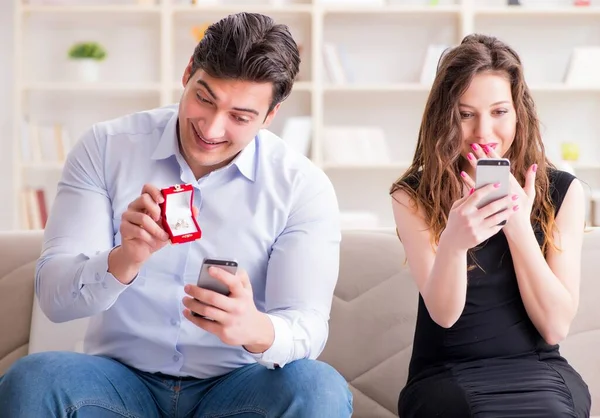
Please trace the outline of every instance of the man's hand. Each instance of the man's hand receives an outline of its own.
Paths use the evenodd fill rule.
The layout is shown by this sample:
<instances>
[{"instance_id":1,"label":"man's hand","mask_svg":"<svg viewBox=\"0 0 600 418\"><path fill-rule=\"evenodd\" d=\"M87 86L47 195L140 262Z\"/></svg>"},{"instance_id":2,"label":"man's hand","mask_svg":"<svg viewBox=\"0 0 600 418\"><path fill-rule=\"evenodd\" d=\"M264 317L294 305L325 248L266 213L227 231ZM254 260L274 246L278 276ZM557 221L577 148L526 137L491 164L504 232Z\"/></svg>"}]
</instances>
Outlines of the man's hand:
<instances>
[{"instance_id":1,"label":"man's hand","mask_svg":"<svg viewBox=\"0 0 600 418\"><path fill-rule=\"evenodd\" d=\"M215 267L209 267L209 274L226 285L230 291L229 297L194 285L185 285L185 292L192 297L185 297L182 302L186 308L183 313L185 317L201 328L219 337L225 344L243 346L252 353L261 353L270 348L274 340L274 330L271 321L266 314L258 311L254 302L251 284L246 272L241 269L234 275L222 269ZM213 320L192 316L191 311Z\"/></svg>"},{"instance_id":2,"label":"man's hand","mask_svg":"<svg viewBox=\"0 0 600 418\"><path fill-rule=\"evenodd\" d=\"M159 189L146 183L143 188L140 196L128 205L127 210L123 213L120 226L121 240L121 245L113 250L109 255L108 262L108 271L124 284L130 283L136 276L141 266L152 254L165 246L169 241L169 236L160 223L161 211L159 205L164 199ZM197 216L197 211L195 207L193 216Z\"/></svg>"}]
</instances>

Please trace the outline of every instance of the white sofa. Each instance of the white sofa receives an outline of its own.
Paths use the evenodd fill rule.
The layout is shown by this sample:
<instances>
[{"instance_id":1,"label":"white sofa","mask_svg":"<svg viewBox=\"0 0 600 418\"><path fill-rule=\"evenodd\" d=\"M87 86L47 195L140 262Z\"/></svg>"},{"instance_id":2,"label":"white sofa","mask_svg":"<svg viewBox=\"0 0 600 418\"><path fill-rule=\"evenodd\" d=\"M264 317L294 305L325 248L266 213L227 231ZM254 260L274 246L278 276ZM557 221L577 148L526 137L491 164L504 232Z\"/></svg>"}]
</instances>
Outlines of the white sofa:
<instances>
[{"instance_id":1,"label":"white sofa","mask_svg":"<svg viewBox=\"0 0 600 418\"><path fill-rule=\"evenodd\" d=\"M392 231L345 231L343 237L340 278L336 289L330 324L330 338L321 359L331 364L341 372L350 384L354 395L354 416L358 418L384 418L396 416L397 397L406 380L408 363L411 353L417 303L417 291L404 260L402 245ZM37 310L34 316L32 333L33 276L35 261L39 254L42 236L41 232L0 232L0 375L18 358L28 353L31 333L31 350L66 348L75 350L85 323L50 324ZM592 391L593 413L600 416L600 308L597 301L600 294L600 281L597 276L600 269L600 231L594 230L585 236L580 310L567 339L560 350L583 376Z\"/></svg>"}]
</instances>

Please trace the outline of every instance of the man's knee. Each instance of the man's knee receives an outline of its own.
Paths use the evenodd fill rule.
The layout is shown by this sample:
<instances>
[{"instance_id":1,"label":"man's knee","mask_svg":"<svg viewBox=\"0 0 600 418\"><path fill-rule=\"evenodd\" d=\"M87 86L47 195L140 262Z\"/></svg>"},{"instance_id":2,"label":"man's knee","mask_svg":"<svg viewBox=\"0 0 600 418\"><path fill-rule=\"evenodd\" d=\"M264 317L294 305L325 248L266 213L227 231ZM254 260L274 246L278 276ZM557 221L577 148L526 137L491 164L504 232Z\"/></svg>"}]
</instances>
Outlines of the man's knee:
<instances>
[{"instance_id":1,"label":"man's knee","mask_svg":"<svg viewBox=\"0 0 600 418\"><path fill-rule=\"evenodd\" d=\"M309 417L350 417L352 413L352 394L346 381L341 374L328 364L320 361L310 360L298 360L286 366L280 371L287 371L285 384L289 389L289 394L293 400L303 405L303 416Z\"/></svg>"},{"instance_id":2,"label":"man's knee","mask_svg":"<svg viewBox=\"0 0 600 418\"><path fill-rule=\"evenodd\" d=\"M56 375L64 364L61 360L61 353L55 352L44 352L42 353L31 354L17 360L7 371L3 379L3 384L8 385L16 389L16 386L31 387L31 382L40 382L44 381L44 377L51 377L56 378Z\"/></svg>"},{"instance_id":3,"label":"man's knee","mask_svg":"<svg viewBox=\"0 0 600 418\"><path fill-rule=\"evenodd\" d=\"M76 369L81 369L81 362L77 360L82 358L83 354L56 351L58 352L46 352L31 354L21 358L14 363L7 371L2 380L2 391L8 390L13 393L19 393L22 389L30 393L34 393L38 387L41 391L47 392L49 387L57 389L63 384L79 381L78 376L73 375Z\"/></svg>"}]
</instances>

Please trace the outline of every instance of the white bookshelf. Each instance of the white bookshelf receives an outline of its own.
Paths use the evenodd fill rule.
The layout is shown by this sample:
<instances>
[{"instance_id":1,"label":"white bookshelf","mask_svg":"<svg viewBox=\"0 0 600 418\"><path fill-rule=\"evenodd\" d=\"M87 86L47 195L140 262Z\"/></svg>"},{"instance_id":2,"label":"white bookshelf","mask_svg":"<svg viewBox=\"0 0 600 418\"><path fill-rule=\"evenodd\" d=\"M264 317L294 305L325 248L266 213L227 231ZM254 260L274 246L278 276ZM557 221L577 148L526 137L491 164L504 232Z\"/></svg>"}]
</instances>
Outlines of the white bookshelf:
<instances>
[{"instance_id":1,"label":"white bookshelf","mask_svg":"<svg viewBox=\"0 0 600 418\"><path fill-rule=\"evenodd\" d=\"M497 36L515 48L524 61L527 79L536 100L543 127L544 140L550 156L559 154L561 141L578 140L581 150L581 160L573 165L577 175L594 190L600 188L600 86L569 86L562 83L572 49L584 45L600 46L600 0L593 0L589 7L570 7L571 1L554 0L552 7L505 6L505 0L440 0L438 5L428 5L428 0L388 0L386 5L329 4L325 1L287 0L278 5L266 0L212 0L203 5L182 4L181 0L159 0L138 5L135 0L79 0L77 4L48 5L26 4L26 0L16 0L15 10L14 169L14 229L22 228L25 215L20 205L21 190L27 186L45 189L48 207L52 203L62 165L60 161L24 161L21 157L21 123L25 118L44 124L63 123L73 141L94 122L141 110L176 102L183 91L179 80L196 43L190 33L192 25L214 21L230 13L245 11L265 13L289 25L295 38L302 46L302 61L299 79L272 126L274 132L281 135L287 116L311 116L313 123L310 158L329 175L336 189L342 212L371 212L377 216L379 228L393 225L388 189L391 184L406 168L411 160L429 85L418 83L428 44L455 45L467 34L477 31ZM380 127L385 134L391 160L378 164L339 164L325 159L325 128L333 125L367 125ZM70 45L79 40L100 41L109 52L103 65L101 82L93 83L75 82L65 54ZM348 83L332 84L327 77L323 55L323 43L333 43L343 51L345 69L351 77Z\"/></svg>"}]
</instances>

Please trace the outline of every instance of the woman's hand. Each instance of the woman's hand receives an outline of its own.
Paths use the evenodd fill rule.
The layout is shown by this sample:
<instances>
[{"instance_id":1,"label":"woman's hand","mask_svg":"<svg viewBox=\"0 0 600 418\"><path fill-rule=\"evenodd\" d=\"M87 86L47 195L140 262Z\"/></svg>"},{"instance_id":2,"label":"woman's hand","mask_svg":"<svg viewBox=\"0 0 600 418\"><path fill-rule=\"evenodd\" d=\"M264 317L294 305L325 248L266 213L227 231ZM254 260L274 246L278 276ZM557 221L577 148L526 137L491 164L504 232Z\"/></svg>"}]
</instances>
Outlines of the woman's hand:
<instances>
[{"instance_id":1,"label":"woman's hand","mask_svg":"<svg viewBox=\"0 0 600 418\"><path fill-rule=\"evenodd\" d=\"M533 164L529 169L527 173L524 188L520 185L511 172L510 175L509 195L517 195L519 203L519 210L504 227L505 233L520 230L524 227L531 227L531 222L530 218L535 197L535 181L537 164ZM468 160L472 166L476 169L478 159L485 158L502 158L490 147L481 147L474 143L472 147L473 152L469 154ZM475 182L467 173L463 172L461 174L467 186L473 188L475 187Z\"/></svg>"},{"instance_id":2,"label":"woman's hand","mask_svg":"<svg viewBox=\"0 0 600 418\"><path fill-rule=\"evenodd\" d=\"M462 250L467 250L474 247L499 232L502 227L500 223L507 220L518 211L518 205L515 203L519 200L517 195L509 195L505 197L494 201L478 209L478 203L495 188L499 187L499 184L489 184L477 190L471 189L470 195L465 196L454 203L450 211L447 225L443 234L449 238L454 246Z\"/></svg>"}]
</instances>

